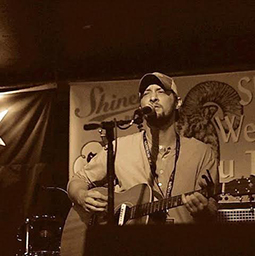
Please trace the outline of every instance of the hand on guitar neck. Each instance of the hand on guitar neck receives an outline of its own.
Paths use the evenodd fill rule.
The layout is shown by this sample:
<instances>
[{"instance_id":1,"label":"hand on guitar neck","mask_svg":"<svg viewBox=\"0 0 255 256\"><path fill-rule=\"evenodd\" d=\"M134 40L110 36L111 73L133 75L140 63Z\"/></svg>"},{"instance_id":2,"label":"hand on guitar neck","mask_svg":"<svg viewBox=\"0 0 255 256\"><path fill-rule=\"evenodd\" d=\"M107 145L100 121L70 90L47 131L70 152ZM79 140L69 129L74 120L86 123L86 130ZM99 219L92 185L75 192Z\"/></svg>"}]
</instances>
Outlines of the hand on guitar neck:
<instances>
[{"instance_id":1,"label":"hand on guitar neck","mask_svg":"<svg viewBox=\"0 0 255 256\"><path fill-rule=\"evenodd\" d=\"M200 191L196 191L193 193L182 194L182 201L186 208L194 218L202 214L202 215L207 216L212 215L209 213L216 213L217 209L216 201L211 198L215 192L214 190L215 188L212 178L209 171L207 169L207 172L208 176L204 175L201 177L205 180L205 184L201 182L199 186L203 189Z\"/></svg>"},{"instance_id":2,"label":"hand on guitar neck","mask_svg":"<svg viewBox=\"0 0 255 256\"><path fill-rule=\"evenodd\" d=\"M198 214L206 210L209 206L210 205L209 200L200 193L199 192L195 192L195 193L188 195L182 195L182 201L186 208L190 213L194 218L197 214Z\"/></svg>"}]
</instances>

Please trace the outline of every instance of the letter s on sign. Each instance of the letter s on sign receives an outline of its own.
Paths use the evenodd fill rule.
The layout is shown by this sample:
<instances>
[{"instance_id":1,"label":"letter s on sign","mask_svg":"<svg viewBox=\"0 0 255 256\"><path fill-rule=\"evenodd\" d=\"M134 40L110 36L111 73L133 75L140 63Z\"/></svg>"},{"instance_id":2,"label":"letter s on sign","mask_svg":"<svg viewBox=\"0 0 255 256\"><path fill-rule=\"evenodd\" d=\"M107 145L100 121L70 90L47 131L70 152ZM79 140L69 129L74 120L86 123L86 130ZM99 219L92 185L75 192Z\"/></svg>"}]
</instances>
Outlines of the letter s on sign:
<instances>
[{"instance_id":1,"label":"letter s on sign","mask_svg":"<svg viewBox=\"0 0 255 256\"><path fill-rule=\"evenodd\" d=\"M244 77L240 79L238 83L238 87L239 91L245 94L248 98L248 100L246 101L242 99L240 102L241 105L245 106L249 104L252 100L253 96L252 92L244 87L243 85L243 81L246 81L244 82L248 83L252 80L248 77Z\"/></svg>"}]
</instances>

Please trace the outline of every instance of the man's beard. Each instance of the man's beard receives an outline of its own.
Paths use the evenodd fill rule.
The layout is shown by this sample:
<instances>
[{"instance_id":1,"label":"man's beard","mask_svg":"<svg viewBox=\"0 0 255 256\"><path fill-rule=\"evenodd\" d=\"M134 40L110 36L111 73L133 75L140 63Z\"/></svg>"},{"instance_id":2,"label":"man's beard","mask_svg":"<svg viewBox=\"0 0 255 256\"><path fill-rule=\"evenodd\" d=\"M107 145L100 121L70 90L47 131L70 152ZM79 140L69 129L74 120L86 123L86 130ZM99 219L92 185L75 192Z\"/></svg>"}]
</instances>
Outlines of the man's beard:
<instances>
[{"instance_id":1,"label":"man's beard","mask_svg":"<svg viewBox=\"0 0 255 256\"><path fill-rule=\"evenodd\" d=\"M150 127L161 128L166 126L166 125L171 123L171 118L172 120L173 115L169 116L162 115L158 116L156 113L152 115L146 115L145 118L147 122Z\"/></svg>"}]
</instances>

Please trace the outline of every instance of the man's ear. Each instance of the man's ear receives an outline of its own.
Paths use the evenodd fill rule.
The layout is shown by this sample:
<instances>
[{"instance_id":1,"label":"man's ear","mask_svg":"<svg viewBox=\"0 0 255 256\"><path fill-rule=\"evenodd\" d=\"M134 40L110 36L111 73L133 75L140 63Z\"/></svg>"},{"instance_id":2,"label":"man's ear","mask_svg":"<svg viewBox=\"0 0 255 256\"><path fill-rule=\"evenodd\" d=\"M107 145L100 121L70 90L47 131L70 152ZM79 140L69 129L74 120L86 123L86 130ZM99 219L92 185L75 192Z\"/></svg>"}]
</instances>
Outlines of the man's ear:
<instances>
[{"instance_id":1,"label":"man's ear","mask_svg":"<svg viewBox=\"0 0 255 256\"><path fill-rule=\"evenodd\" d=\"M181 107L182 103L182 100L179 96L177 99L176 109L179 109Z\"/></svg>"}]
</instances>

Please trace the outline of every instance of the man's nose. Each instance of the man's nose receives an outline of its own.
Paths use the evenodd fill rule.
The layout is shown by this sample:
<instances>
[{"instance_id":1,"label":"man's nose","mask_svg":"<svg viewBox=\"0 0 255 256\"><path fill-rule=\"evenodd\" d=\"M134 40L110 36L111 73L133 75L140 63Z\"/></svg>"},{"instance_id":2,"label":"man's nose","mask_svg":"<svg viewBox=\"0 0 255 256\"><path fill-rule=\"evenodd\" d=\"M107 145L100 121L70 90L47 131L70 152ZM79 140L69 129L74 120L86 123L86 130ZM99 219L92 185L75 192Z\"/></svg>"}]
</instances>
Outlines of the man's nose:
<instances>
[{"instance_id":1,"label":"man's nose","mask_svg":"<svg viewBox=\"0 0 255 256\"><path fill-rule=\"evenodd\" d=\"M158 101L158 98L156 93L152 93L150 97L150 102L154 102Z\"/></svg>"}]
</instances>

